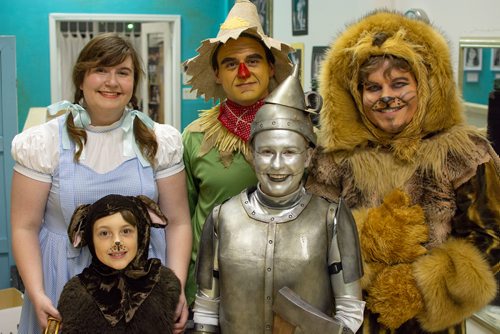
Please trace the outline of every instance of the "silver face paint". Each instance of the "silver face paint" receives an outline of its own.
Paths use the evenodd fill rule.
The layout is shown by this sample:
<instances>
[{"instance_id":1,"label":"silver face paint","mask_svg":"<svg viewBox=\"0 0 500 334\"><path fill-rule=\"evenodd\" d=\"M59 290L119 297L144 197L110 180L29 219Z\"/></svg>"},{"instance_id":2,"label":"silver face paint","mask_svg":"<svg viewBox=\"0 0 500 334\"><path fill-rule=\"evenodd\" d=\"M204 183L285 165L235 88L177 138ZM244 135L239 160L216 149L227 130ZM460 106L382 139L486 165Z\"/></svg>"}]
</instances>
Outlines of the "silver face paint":
<instances>
[{"instance_id":1,"label":"silver face paint","mask_svg":"<svg viewBox=\"0 0 500 334\"><path fill-rule=\"evenodd\" d=\"M301 135L293 131L276 129L278 130L269 130L257 133L253 140L253 146L254 166L257 177L259 181L261 190L267 195L275 197L285 196L294 192L300 187L305 168L308 167L312 153L312 148L309 147L305 138Z\"/></svg>"}]
</instances>

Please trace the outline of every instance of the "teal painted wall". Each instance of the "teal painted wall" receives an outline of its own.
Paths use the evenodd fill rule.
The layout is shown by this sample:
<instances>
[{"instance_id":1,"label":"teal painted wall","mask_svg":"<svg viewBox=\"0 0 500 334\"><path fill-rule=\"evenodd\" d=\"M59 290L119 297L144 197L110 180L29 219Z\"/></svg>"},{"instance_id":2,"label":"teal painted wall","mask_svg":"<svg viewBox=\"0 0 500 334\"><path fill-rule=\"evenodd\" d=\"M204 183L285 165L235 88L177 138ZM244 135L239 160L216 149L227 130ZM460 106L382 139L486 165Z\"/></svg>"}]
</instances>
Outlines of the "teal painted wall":
<instances>
[{"instance_id":1,"label":"teal painted wall","mask_svg":"<svg viewBox=\"0 0 500 334\"><path fill-rule=\"evenodd\" d=\"M476 72L478 75L478 82L467 82L466 76L468 71L465 71L464 75L463 84L463 94L464 100L469 102L486 105L488 104L488 100L489 94L493 89L493 84L496 76L500 73L497 69L492 72L491 65L491 61L492 53L490 48L483 48L482 55L482 66L481 70L477 71L469 71L471 72Z\"/></svg>"},{"instance_id":2,"label":"teal painted wall","mask_svg":"<svg viewBox=\"0 0 500 334\"><path fill-rule=\"evenodd\" d=\"M185 60L194 56L201 40L215 36L228 11L229 6L233 4L233 0L85 0L16 0L12 1L0 1L0 35L16 35L18 109L19 129L23 127L30 107L46 106L50 104L50 61L49 38L49 13L91 13L130 14L162 14L181 15L181 59ZM197 117L197 110L209 108L212 103L206 103L201 99L195 100L182 100L181 109L182 128Z\"/></svg>"}]
</instances>

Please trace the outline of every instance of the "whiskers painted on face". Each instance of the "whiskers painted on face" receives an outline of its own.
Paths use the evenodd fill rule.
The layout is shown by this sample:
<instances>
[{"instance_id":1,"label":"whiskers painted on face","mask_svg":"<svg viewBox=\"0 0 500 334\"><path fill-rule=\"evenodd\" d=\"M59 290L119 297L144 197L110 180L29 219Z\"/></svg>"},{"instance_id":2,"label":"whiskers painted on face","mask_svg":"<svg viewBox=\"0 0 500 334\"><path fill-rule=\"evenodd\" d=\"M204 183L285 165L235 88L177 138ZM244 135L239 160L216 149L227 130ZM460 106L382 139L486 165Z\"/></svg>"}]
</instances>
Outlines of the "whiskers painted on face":
<instances>
[{"instance_id":1,"label":"whiskers painted on face","mask_svg":"<svg viewBox=\"0 0 500 334\"><path fill-rule=\"evenodd\" d=\"M381 111L389 109L394 109L392 110L399 109L405 107L417 96L415 91L404 92L400 97L388 96L384 96L376 100L371 106L371 110L376 111Z\"/></svg>"}]
</instances>

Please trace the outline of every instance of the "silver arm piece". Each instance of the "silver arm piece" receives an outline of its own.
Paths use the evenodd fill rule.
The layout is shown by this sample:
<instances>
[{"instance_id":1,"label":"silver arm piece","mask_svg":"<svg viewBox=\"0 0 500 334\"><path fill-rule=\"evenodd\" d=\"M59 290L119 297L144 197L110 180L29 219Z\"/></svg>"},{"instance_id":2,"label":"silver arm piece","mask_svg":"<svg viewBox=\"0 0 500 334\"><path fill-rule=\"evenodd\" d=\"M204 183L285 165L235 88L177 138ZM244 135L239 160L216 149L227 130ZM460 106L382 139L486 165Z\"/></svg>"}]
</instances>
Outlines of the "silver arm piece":
<instances>
[{"instance_id":1,"label":"silver arm piece","mask_svg":"<svg viewBox=\"0 0 500 334\"><path fill-rule=\"evenodd\" d=\"M219 211L219 207L216 207L211 214L207 217L202 234L200 249L197 260L197 276L199 287L195 300L195 304L193 308L194 314L193 320L195 328L188 333L194 334L219 333L219 282L217 273L219 269L217 260L218 248L218 238L215 230ZM210 287L207 287L208 283Z\"/></svg>"},{"instance_id":2,"label":"silver arm piece","mask_svg":"<svg viewBox=\"0 0 500 334\"><path fill-rule=\"evenodd\" d=\"M350 212L341 199L338 205L333 218L334 226L330 249L329 250L329 268L331 276L331 282L335 300L335 313L334 318L355 332L359 329L363 320L363 314L365 303L362 299L362 292L360 280L363 275L358 237L355 222Z\"/></svg>"}]
</instances>

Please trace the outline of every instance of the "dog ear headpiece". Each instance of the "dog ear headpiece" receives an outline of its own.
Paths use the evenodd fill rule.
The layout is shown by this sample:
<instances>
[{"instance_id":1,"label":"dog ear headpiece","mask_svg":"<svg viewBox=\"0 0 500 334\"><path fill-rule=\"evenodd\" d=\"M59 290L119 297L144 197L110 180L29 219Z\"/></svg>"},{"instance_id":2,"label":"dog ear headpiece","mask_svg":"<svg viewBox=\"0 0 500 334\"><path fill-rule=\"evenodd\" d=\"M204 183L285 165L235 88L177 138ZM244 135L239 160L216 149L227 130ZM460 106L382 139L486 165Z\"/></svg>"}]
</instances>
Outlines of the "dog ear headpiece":
<instances>
[{"instance_id":1,"label":"dog ear headpiece","mask_svg":"<svg viewBox=\"0 0 500 334\"><path fill-rule=\"evenodd\" d=\"M167 219L161 211L158 205L152 200L146 196L142 195L136 196L125 196L113 194L104 197L92 204L86 204L78 206L72 216L68 229L68 234L70 241L74 247L83 247L88 244L92 235L92 228L95 221L103 217L108 216L123 211L129 211L135 217L139 234L139 243L145 238L149 239L149 233L150 227L165 228L168 223Z\"/></svg>"}]
</instances>

